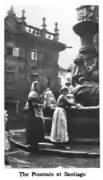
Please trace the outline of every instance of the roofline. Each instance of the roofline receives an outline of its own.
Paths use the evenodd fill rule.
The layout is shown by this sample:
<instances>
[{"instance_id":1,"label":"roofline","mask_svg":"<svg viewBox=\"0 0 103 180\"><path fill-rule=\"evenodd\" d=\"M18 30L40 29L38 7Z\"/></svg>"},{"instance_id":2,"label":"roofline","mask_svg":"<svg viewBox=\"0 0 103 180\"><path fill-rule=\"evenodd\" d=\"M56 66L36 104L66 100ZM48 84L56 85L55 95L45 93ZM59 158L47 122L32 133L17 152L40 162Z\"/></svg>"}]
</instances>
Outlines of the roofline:
<instances>
[{"instance_id":1,"label":"roofline","mask_svg":"<svg viewBox=\"0 0 103 180\"><path fill-rule=\"evenodd\" d=\"M31 37L40 41L41 41L42 44L42 42L45 43L43 42L51 44L52 46L52 44L56 46L59 52L65 50L66 48L66 44L60 43L62 42L57 42L53 40L45 39L47 38L42 39L41 37L34 36L30 33L23 31L12 30L10 29L5 28L5 31L8 31L15 34L23 34L28 36L32 36Z\"/></svg>"}]
</instances>

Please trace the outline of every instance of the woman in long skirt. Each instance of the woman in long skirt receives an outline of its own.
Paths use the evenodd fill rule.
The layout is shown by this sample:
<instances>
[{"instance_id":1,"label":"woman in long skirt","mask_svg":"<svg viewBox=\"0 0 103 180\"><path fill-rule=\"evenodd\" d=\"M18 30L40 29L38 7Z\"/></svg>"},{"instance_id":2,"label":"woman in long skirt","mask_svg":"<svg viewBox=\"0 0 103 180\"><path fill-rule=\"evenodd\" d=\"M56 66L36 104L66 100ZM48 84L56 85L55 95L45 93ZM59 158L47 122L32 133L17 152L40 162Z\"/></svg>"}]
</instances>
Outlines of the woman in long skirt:
<instances>
[{"instance_id":1,"label":"woman in long skirt","mask_svg":"<svg viewBox=\"0 0 103 180\"><path fill-rule=\"evenodd\" d=\"M65 111L66 106L70 106L70 103L67 97L68 91L68 87L64 86L65 87L62 87L60 96L59 97L57 101L57 106L54 112L53 116L52 125L50 138L52 142L68 142L69 140L69 136L67 130L67 124L66 109Z\"/></svg>"},{"instance_id":2,"label":"woman in long skirt","mask_svg":"<svg viewBox=\"0 0 103 180\"><path fill-rule=\"evenodd\" d=\"M33 152L38 150L38 143L44 140L44 131L43 116L42 109L43 107L41 99L38 91L39 89L39 83L40 82L37 81L33 82L31 88L31 92L29 93L28 100L29 109L27 115L27 122L26 135L27 143L30 144L31 150Z\"/></svg>"}]
</instances>

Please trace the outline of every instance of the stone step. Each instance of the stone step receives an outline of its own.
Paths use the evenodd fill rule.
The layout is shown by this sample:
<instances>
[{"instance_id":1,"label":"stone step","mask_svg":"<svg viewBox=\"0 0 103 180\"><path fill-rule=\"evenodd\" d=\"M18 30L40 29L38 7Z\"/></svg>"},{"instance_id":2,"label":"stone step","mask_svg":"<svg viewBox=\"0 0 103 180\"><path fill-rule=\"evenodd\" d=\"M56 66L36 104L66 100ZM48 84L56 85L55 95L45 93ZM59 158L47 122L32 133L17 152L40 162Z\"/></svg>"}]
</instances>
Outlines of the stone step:
<instances>
[{"instance_id":1,"label":"stone step","mask_svg":"<svg viewBox=\"0 0 103 180\"><path fill-rule=\"evenodd\" d=\"M64 156L75 156L73 155L77 156L90 157L98 157L100 155L99 150L99 145L80 145L74 144L76 145L71 144L59 145L55 143L50 142L49 137L46 137L45 135L45 141L40 143L39 144L39 152L42 153L57 155ZM11 141L11 144L17 148L21 149L25 151L29 152L30 146L28 145L26 145L25 141L23 142L24 141L15 140L15 138L11 138L10 143Z\"/></svg>"},{"instance_id":2,"label":"stone step","mask_svg":"<svg viewBox=\"0 0 103 180\"><path fill-rule=\"evenodd\" d=\"M85 138L79 137L81 138L77 137L79 138L74 137L76 138L72 139L73 140L68 143L71 144L75 144L73 143L78 144L78 143L81 144L81 143L84 144L96 144L94 145L99 144L99 142L98 138ZM16 138L16 137L19 138L19 136L23 136L24 139L25 134L25 130L27 129L17 129L15 130L10 130L10 132L12 135L12 136ZM50 138L49 134L45 134L45 142L51 142L50 139Z\"/></svg>"}]
</instances>

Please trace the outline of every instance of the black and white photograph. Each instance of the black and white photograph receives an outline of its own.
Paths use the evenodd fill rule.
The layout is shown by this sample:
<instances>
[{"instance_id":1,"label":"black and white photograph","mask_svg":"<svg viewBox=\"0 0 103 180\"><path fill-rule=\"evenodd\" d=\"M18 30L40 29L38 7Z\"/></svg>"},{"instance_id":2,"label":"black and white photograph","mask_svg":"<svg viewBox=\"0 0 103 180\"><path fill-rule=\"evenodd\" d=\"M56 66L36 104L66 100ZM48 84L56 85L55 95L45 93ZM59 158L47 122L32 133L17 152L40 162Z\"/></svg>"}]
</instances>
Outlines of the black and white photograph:
<instances>
[{"instance_id":1,"label":"black and white photograph","mask_svg":"<svg viewBox=\"0 0 103 180\"><path fill-rule=\"evenodd\" d=\"M58 4L37 4L21 5L13 4L5 6L4 21L4 169L32 168L45 169L51 168L52 169L60 167L65 169L68 173L63 176L69 176L67 169L82 168L100 168L100 117L99 113L100 109L99 86L99 4L86 4L85 0L85 4L71 5L67 6L64 2L64 7Z\"/></svg>"}]
</instances>

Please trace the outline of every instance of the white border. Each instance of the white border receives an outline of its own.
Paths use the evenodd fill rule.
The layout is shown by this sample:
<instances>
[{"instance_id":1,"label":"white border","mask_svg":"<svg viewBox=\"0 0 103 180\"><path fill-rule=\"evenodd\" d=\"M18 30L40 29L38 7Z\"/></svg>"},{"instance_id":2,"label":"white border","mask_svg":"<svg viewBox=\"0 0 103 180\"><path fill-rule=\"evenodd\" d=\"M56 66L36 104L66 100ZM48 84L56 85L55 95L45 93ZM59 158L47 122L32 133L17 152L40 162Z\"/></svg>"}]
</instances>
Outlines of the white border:
<instances>
[{"instance_id":1,"label":"white border","mask_svg":"<svg viewBox=\"0 0 103 180\"><path fill-rule=\"evenodd\" d=\"M102 87L103 89L102 82L103 82L102 77L103 77L102 74L103 70L102 67L102 60L103 62L102 53L103 33L102 28L103 22L102 17L103 7L101 2L99 1L90 1L92 0L81 1L77 0L79 1L57 0L36 0L28 1L22 0L22 2L17 0L14 1L14 0L5 1L3 0L3 2L1 2L0 9L0 51L0 82L1 86L0 91L1 98L0 99L0 122L0 135L1 139L0 144L1 144L0 151L0 171L1 173L0 178L3 179L17 180L20 179L19 174L20 169L4 169L3 159L4 153L3 154L4 148L3 137L4 131L3 127L4 109L4 102L3 98L4 94L4 82L3 78L4 74L3 65L4 67L4 60L3 62L4 56L4 44L4 25L3 27L4 21L4 13L3 8L8 5L17 4L21 5L22 4L39 4L44 6L45 5L47 6L48 3L55 3L53 4L58 6L56 7L63 6L64 1L67 5L68 6L73 6L75 2L75 6L81 5L84 4L89 4L100 5L100 99L101 109L102 107L102 94L103 92ZM103 136L102 123L102 111L100 114L100 123L101 141L101 159L100 157L101 163L101 168L95 169L90 169L86 168L86 169L81 168L75 169L66 169L66 171L71 172L82 172L86 173L86 177L83 178L88 179L102 179L103 176L102 171L102 140ZM50 171L52 172L63 171L61 172L65 171L60 168L57 169L37 169L35 170L41 172ZM28 179L30 180L31 178L32 180L39 179L47 179L47 177L42 177L38 178L34 177L34 178L29 177ZM60 178L54 177L57 179L61 179L63 180L69 178L71 177L58 177ZM33 169L25 169L26 173L27 172L35 171ZM21 169L21 171L24 171L24 169ZM78 179L78 177L76 178L75 176L75 179ZM20 178L23 179L25 178Z\"/></svg>"}]
</instances>

